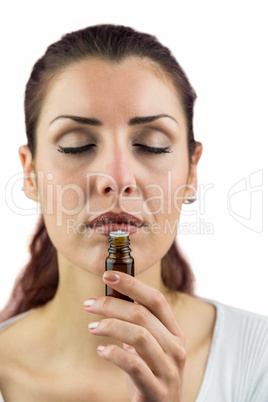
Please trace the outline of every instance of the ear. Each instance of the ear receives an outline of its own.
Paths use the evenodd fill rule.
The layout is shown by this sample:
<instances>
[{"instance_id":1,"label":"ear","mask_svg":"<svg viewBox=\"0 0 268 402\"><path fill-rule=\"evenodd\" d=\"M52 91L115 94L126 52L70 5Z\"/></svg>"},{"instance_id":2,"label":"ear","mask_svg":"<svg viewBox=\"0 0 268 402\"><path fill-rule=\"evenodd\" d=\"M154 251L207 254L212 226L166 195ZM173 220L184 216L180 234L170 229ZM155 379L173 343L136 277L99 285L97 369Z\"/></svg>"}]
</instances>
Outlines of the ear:
<instances>
[{"instance_id":1,"label":"ear","mask_svg":"<svg viewBox=\"0 0 268 402\"><path fill-rule=\"evenodd\" d=\"M192 196L196 193L197 189L198 182L197 179L197 165L201 157L203 151L203 147L201 143L196 141L195 145L195 149L194 153L191 158L191 162L190 165L188 178L187 183L187 188L185 196L187 197Z\"/></svg>"},{"instance_id":2,"label":"ear","mask_svg":"<svg viewBox=\"0 0 268 402\"><path fill-rule=\"evenodd\" d=\"M27 197L33 200L38 202L38 198L37 183L36 173L34 168L34 164L31 151L27 145L24 145L19 148L19 154L24 173L24 191Z\"/></svg>"}]
</instances>

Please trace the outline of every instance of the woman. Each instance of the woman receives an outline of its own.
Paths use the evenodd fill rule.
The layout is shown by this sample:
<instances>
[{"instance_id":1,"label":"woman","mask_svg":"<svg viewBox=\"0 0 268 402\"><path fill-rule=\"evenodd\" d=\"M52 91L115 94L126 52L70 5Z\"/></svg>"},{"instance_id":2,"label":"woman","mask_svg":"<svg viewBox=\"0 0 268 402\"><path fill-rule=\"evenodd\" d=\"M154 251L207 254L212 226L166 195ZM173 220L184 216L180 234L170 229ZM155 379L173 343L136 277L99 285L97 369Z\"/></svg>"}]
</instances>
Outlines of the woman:
<instances>
[{"instance_id":1,"label":"woman","mask_svg":"<svg viewBox=\"0 0 268 402\"><path fill-rule=\"evenodd\" d=\"M20 148L20 156L25 175L24 190L27 197L40 203L42 214L31 247L32 258L16 285L2 319L13 317L2 324L0 348L0 388L5 401L196 401L266 401L267 395L268 319L193 297L193 274L178 250L175 241L182 203L193 202L197 186L197 165L202 153L202 145L194 140L192 123L195 94L185 74L169 51L153 37L122 26L103 25L88 28L66 35L58 42L50 46L45 54L35 65L26 88L25 109L28 144ZM118 229L128 230L135 264L135 278L113 271L104 273L104 261L107 255L109 231ZM135 303L104 296L105 284L133 299Z\"/></svg>"}]
</instances>

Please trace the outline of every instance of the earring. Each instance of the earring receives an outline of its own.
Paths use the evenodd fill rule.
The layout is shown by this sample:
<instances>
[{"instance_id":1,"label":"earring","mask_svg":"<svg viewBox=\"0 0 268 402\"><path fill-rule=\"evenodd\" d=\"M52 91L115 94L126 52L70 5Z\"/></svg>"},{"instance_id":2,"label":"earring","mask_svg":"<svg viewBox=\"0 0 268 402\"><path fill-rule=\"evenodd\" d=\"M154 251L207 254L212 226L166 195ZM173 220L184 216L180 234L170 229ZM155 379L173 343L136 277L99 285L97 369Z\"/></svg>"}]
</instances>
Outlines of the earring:
<instances>
[{"instance_id":1,"label":"earring","mask_svg":"<svg viewBox=\"0 0 268 402\"><path fill-rule=\"evenodd\" d=\"M30 176L24 176L24 180L29 179L32 177ZM24 188L24 185L21 189L22 191L26 190Z\"/></svg>"},{"instance_id":2,"label":"earring","mask_svg":"<svg viewBox=\"0 0 268 402\"><path fill-rule=\"evenodd\" d=\"M197 197L195 193L194 195L190 196L182 202L185 204L190 204L194 203L197 199Z\"/></svg>"}]
</instances>

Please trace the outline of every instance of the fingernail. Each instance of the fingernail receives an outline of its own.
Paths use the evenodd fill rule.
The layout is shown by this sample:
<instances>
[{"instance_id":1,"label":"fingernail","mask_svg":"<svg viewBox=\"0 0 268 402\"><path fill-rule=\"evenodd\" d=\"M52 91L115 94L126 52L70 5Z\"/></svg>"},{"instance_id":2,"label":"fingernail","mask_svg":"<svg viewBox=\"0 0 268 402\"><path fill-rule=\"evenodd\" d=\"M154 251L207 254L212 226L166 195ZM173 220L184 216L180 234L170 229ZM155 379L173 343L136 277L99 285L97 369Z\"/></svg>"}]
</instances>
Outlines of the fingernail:
<instances>
[{"instance_id":1,"label":"fingernail","mask_svg":"<svg viewBox=\"0 0 268 402\"><path fill-rule=\"evenodd\" d=\"M95 300L96 299L89 299L85 301L84 302L84 306L86 307L90 307L94 304Z\"/></svg>"},{"instance_id":2,"label":"fingernail","mask_svg":"<svg viewBox=\"0 0 268 402\"><path fill-rule=\"evenodd\" d=\"M102 351L107 347L104 345L99 345L97 349L98 351Z\"/></svg>"},{"instance_id":3,"label":"fingernail","mask_svg":"<svg viewBox=\"0 0 268 402\"><path fill-rule=\"evenodd\" d=\"M95 329L99 324L99 322L91 322L90 324L89 322L88 328L91 329Z\"/></svg>"},{"instance_id":4,"label":"fingernail","mask_svg":"<svg viewBox=\"0 0 268 402\"><path fill-rule=\"evenodd\" d=\"M116 282L120 279L120 275L112 271L105 271L104 275L103 273L103 278L111 282Z\"/></svg>"}]
</instances>

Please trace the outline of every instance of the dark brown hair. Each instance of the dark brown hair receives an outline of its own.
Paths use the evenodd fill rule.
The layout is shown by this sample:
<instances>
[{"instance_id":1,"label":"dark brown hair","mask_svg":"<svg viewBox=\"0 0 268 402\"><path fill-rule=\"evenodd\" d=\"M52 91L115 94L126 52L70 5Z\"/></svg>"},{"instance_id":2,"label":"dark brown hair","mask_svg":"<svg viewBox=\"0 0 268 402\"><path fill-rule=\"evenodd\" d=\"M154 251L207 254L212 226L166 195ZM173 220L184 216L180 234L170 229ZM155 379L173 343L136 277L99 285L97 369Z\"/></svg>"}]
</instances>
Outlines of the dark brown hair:
<instances>
[{"instance_id":1,"label":"dark brown hair","mask_svg":"<svg viewBox=\"0 0 268 402\"><path fill-rule=\"evenodd\" d=\"M26 87L25 98L25 122L29 148L34 159L36 151L36 129L41 110L47 93L55 77L68 66L81 60L93 57L115 62L119 62L129 56L134 56L148 60L158 67L172 83L176 89L186 117L189 160L189 164L195 149L195 144L193 130L193 112L196 95L186 75L168 48L164 47L154 36L138 32L131 28L123 26L106 24L94 26L64 35L59 41L49 46L43 57L38 60L34 66ZM58 270L56 250L49 237L41 214L30 246L30 259L15 283L10 299L1 315L2 320L43 304L53 298L57 289L58 281ZM174 242L167 254L162 258L162 277L166 286L171 289L176 289L186 293L193 293L194 283L194 277L189 265Z\"/></svg>"}]
</instances>

